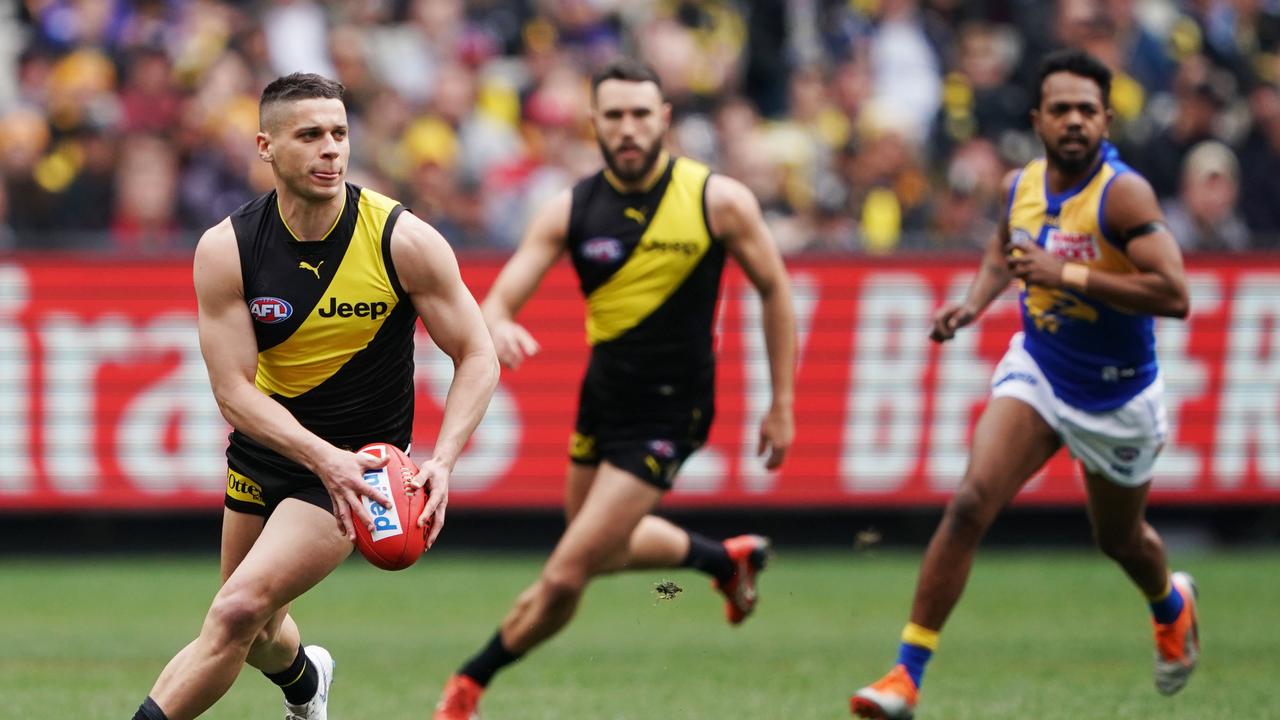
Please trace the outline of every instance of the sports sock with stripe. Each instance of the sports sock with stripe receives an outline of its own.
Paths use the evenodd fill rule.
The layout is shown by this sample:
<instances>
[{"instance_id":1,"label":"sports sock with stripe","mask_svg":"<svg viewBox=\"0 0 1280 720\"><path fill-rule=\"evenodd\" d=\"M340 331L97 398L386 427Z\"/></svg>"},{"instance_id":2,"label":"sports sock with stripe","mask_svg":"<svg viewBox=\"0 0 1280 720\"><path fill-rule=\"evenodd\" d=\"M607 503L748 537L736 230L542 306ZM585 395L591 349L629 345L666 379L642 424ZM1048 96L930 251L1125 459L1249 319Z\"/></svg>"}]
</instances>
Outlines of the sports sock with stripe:
<instances>
[{"instance_id":1,"label":"sports sock with stripe","mask_svg":"<svg viewBox=\"0 0 1280 720\"><path fill-rule=\"evenodd\" d=\"M1148 599L1153 617L1158 624L1168 624L1174 622L1178 617L1184 605L1184 600L1180 593L1170 580L1165 591L1156 597Z\"/></svg>"},{"instance_id":2,"label":"sports sock with stripe","mask_svg":"<svg viewBox=\"0 0 1280 720\"><path fill-rule=\"evenodd\" d=\"M903 629L897 662L904 666L918 689L921 685L926 665L937 647L939 632L928 629L914 623L908 623Z\"/></svg>"},{"instance_id":3,"label":"sports sock with stripe","mask_svg":"<svg viewBox=\"0 0 1280 720\"><path fill-rule=\"evenodd\" d=\"M300 643L297 654L291 665L286 669L276 673L262 672L269 680L281 688L288 703L294 705L301 705L306 703L314 697L318 689L319 677L317 668L309 661Z\"/></svg>"}]
</instances>

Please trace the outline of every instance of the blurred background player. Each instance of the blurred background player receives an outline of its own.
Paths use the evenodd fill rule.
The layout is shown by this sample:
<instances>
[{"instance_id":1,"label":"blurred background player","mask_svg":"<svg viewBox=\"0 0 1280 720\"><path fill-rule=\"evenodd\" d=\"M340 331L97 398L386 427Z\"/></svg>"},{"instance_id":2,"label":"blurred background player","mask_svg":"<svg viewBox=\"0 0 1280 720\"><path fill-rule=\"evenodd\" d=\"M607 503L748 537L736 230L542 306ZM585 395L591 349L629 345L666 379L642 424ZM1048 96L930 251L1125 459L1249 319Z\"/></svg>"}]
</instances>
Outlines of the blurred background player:
<instances>
[{"instance_id":1,"label":"blurred background player","mask_svg":"<svg viewBox=\"0 0 1280 720\"><path fill-rule=\"evenodd\" d=\"M793 437L792 399L795 325L787 274L753 195L743 185L690 160L670 156L663 146L672 115L655 72L643 63L623 58L604 66L592 79L593 122L606 167L559 194L538 214L482 304L502 364L514 369L540 349L531 334L512 320L556 260L568 250L587 301L587 335L593 350L582 386L566 484L567 527L537 581L521 594L492 639L450 678L435 712L435 720L470 720L491 677L568 624L591 577L624 569L689 566L708 574L726 598L726 614L730 623L741 623L756 605L756 576L766 562L768 540L751 534L716 543L650 514L670 488L682 463L706 441L714 413L714 354L712 328L726 250L740 263L763 300L763 328L771 372L772 404L760 428L758 449L770 470L780 466Z\"/></svg>"},{"instance_id":2,"label":"blurred background player","mask_svg":"<svg viewBox=\"0 0 1280 720\"><path fill-rule=\"evenodd\" d=\"M352 451L378 440L408 449L413 421L413 340L415 321L420 317L437 345L453 359L456 368L433 456L421 462L414 484L431 492L419 524L432 523L429 545L443 529L450 471L486 408L499 376L495 354L478 307L461 279L454 255L441 235L393 200L345 181L349 144L342 84L314 74L293 74L269 83L261 95L257 154L273 168L276 189L247 204L205 234L196 249L194 265L200 344L217 404L233 429L227 454L228 478L222 534L222 587L213 600L198 637L169 662L134 718L138 720L185 720L202 714L228 690L246 661L284 689L286 720L324 720L335 662L318 646L301 647L299 629L287 612L291 602L330 573L353 550L354 523L373 524L360 496L387 504L363 479L363 473L386 463Z\"/></svg>"},{"instance_id":3,"label":"blurred background player","mask_svg":"<svg viewBox=\"0 0 1280 720\"><path fill-rule=\"evenodd\" d=\"M1066 50L1048 56L1041 66L1031 123L1044 144L1045 157L1006 177L1007 211L964 302L943 307L934 315L933 340L943 342L974 321L1014 278L1020 281L1023 326L993 374L991 400L975 428L967 471L927 549L896 665L884 678L855 692L850 705L855 716L899 720L913 717L925 666L936 648L940 630L962 593L978 544L997 514L1064 443L1083 469L1095 542L1117 562L1149 600L1155 631L1155 683L1160 693L1173 694L1185 686L1199 652L1194 583L1186 573L1168 573L1162 539L1144 519L1152 466L1168 435L1162 380L1156 360L1152 315L1185 318L1189 302L1180 249L1166 228L1151 185L1125 165L1109 142L1111 73L1099 60L1081 50Z\"/></svg>"}]
</instances>

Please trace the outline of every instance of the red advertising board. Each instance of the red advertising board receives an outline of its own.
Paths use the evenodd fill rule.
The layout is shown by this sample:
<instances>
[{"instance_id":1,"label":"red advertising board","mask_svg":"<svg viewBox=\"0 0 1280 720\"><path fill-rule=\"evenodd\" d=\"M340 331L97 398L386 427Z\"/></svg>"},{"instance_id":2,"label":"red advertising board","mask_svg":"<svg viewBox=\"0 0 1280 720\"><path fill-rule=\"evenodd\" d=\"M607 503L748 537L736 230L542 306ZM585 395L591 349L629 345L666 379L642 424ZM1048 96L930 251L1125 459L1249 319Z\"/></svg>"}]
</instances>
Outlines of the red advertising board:
<instances>
[{"instance_id":1,"label":"red advertising board","mask_svg":"<svg viewBox=\"0 0 1280 720\"><path fill-rule=\"evenodd\" d=\"M720 310L717 420L709 442L682 470L668 504L689 507L840 507L935 505L944 502L964 471L969 433L986 399L989 377L1018 322L1012 292L997 302L979 323L942 347L927 341L928 316L945 299L963 294L977 258L919 258L898 260L804 259L790 262L799 326L795 445L782 472L767 474L754 454L758 421L769 401L768 367L759 330L759 299L738 272L727 273ZM227 429L212 398L198 348L189 261L132 262L30 256L0 262L0 509L217 508L225 481L224 453ZM1194 311L1189 321L1159 320L1157 334L1173 433L1156 469L1155 503L1280 503L1280 256L1233 258L1188 260ZM506 371L488 414L454 473L452 504L456 507L554 507L560 504L566 452L585 355L582 302L569 266L558 265L520 317L542 345L542 352L516 371ZM418 351L417 451L429 449L453 366L422 334ZM1019 503L1074 504L1083 497L1071 460L1063 452L1022 492ZM502 260L463 257L464 276L478 297L488 288Z\"/></svg>"}]
</instances>

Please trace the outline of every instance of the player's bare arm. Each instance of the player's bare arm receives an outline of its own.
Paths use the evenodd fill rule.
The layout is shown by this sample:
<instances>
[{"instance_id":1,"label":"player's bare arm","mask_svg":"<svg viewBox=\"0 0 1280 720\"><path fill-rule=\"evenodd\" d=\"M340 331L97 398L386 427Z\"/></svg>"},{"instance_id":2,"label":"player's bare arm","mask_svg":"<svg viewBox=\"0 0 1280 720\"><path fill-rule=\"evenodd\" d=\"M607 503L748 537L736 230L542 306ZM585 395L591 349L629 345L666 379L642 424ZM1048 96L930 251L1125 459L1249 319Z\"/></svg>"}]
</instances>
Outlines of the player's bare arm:
<instances>
[{"instance_id":1,"label":"player's bare arm","mask_svg":"<svg viewBox=\"0 0 1280 720\"><path fill-rule=\"evenodd\" d=\"M795 359L795 320L788 275L776 245L764 221L758 201L742 183L722 175L711 175L707 182L707 209L711 231L725 246L745 272L761 297L763 308L763 327L770 368L772 399L770 409L762 422L757 452L762 455L767 451L766 468L772 470L781 465L794 437L793 394Z\"/></svg>"},{"instance_id":2,"label":"player's bare arm","mask_svg":"<svg viewBox=\"0 0 1280 720\"><path fill-rule=\"evenodd\" d=\"M436 345L453 360L455 371L446 400L440 429L430 458L419 464L419 472L412 482L418 488L427 486L429 495L418 525L430 524L431 530L426 543L429 549L443 528L448 501L449 478L459 455L482 418L498 382L499 370L493 344L477 303L462 280L455 256L445 240L434 228L410 213L402 213L391 236L391 253L400 281Z\"/></svg>"},{"instance_id":3,"label":"player's bare arm","mask_svg":"<svg viewBox=\"0 0 1280 720\"><path fill-rule=\"evenodd\" d=\"M194 258L194 283L198 306L197 325L201 349L207 368L213 392L223 416L232 426L259 442L306 467L318 476L331 496L339 530L354 542L353 511L366 527L372 528L372 518L358 499L362 494L386 506L388 500L362 480L365 469L381 467L385 461L339 449L306 429L284 407L256 388L257 346L250 315L244 300L238 248L230 220L225 220L204 234L197 246Z\"/></svg>"},{"instance_id":4,"label":"player's bare arm","mask_svg":"<svg viewBox=\"0 0 1280 720\"><path fill-rule=\"evenodd\" d=\"M541 347L526 329L514 321L516 315L537 288L545 274L565 250L573 191L566 189L558 194L534 216L518 248L502 269L482 304L483 315L492 337L498 357L504 367L515 369L526 359L536 354Z\"/></svg>"},{"instance_id":5,"label":"player's bare arm","mask_svg":"<svg viewBox=\"0 0 1280 720\"><path fill-rule=\"evenodd\" d=\"M1018 257L1010 259L1010 270L1020 279L1047 287L1071 289L1129 312L1183 318L1189 311L1189 297L1180 249L1165 225L1155 194L1147 181L1135 173L1124 173L1115 179L1107 192L1103 214L1103 222L1113 237L1126 238L1125 252L1131 263L1138 269L1138 273L1114 273L1065 262L1038 247Z\"/></svg>"},{"instance_id":6,"label":"player's bare arm","mask_svg":"<svg viewBox=\"0 0 1280 720\"><path fill-rule=\"evenodd\" d=\"M1009 238L1007 206L1002 211L998 229L986 246L978 273L971 284L964 300L958 303L948 303L934 312L930 338L936 342L944 342L953 338L957 330L972 323L1007 286L1013 277L1006 264ZM1008 198L1018 175L1018 170L1006 174L1002 182L1002 198Z\"/></svg>"}]
</instances>

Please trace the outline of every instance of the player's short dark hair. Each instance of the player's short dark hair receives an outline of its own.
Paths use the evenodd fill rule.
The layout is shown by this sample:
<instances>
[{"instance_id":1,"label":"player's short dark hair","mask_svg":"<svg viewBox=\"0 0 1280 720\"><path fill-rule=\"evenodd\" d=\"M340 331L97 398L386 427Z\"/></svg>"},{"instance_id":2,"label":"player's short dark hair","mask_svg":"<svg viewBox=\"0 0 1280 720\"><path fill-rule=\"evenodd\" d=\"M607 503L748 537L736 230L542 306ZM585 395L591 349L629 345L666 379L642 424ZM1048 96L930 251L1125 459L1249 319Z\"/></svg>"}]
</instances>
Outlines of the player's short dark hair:
<instances>
[{"instance_id":1,"label":"player's short dark hair","mask_svg":"<svg viewBox=\"0 0 1280 720\"><path fill-rule=\"evenodd\" d=\"M635 58L621 57L611 61L594 73L591 81L592 97L595 98L599 86L606 80L618 80L630 82L652 82L658 87L659 93L663 94L661 81L656 71L648 64Z\"/></svg>"},{"instance_id":2,"label":"player's short dark hair","mask_svg":"<svg viewBox=\"0 0 1280 720\"><path fill-rule=\"evenodd\" d=\"M1110 95L1112 76L1110 69L1096 57L1080 49L1072 48L1052 52L1043 59L1039 67L1033 95L1034 107L1039 108L1043 98L1043 84L1048 76L1060 72L1065 72L1093 80L1099 87L1104 108L1110 108Z\"/></svg>"},{"instance_id":3,"label":"player's short dark hair","mask_svg":"<svg viewBox=\"0 0 1280 720\"><path fill-rule=\"evenodd\" d=\"M308 99L335 99L342 100L346 88L339 82L314 73L295 72L278 78L267 85L262 92L259 104L260 126L263 122L264 112L268 106L282 102L289 102Z\"/></svg>"}]
</instances>

